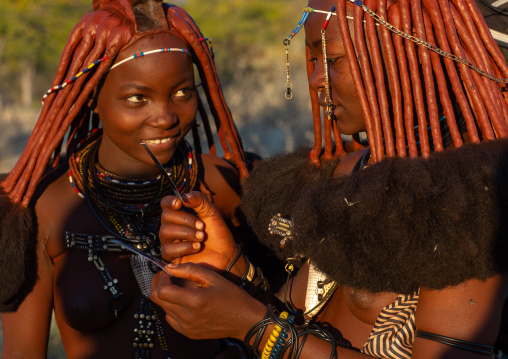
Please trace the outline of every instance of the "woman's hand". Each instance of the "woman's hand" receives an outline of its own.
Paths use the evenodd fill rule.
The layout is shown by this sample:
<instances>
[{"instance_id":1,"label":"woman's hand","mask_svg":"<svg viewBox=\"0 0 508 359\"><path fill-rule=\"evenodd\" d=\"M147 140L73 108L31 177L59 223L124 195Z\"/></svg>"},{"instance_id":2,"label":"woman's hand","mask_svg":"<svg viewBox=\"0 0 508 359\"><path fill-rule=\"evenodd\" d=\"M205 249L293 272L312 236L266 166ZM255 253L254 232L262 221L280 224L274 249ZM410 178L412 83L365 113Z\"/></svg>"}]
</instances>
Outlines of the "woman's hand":
<instances>
[{"instance_id":1,"label":"woman's hand","mask_svg":"<svg viewBox=\"0 0 508 359\"><path fill-rule=\"evenodd\" d=\"M184 204L176 196L168 196L162 199L161 203L162 209L160 235L162 254L163 258L168 261L174 261L179 258L181 263L190 262L201 264L217 271L224 271L235 257L238 252L238 248L228 227L216 207L209 201L205 195L199 192L191 192L184 195ZM182 205L192 211L182 211ZM196 215L188 213L193 211Z\"/></svg>"},{"instance_id":2,"label":"woman's hand","mask_svg":"<svg viewBox=\"0 0 508 359\"><path fill-rule=\"evenodd\" d=\"M267 308L262 303L253 298L246 292L218 274L194 263L178 264L167 264L166 269L175 277L195 282L199 287L185 288L173 284L170 277L162 271L153 278L151 289L151 300L162 308L166 313L166 320L175 330L192 339L201 339L234 338L242 340L249 329L264 317Z\"/></svg>"}]
</instances>

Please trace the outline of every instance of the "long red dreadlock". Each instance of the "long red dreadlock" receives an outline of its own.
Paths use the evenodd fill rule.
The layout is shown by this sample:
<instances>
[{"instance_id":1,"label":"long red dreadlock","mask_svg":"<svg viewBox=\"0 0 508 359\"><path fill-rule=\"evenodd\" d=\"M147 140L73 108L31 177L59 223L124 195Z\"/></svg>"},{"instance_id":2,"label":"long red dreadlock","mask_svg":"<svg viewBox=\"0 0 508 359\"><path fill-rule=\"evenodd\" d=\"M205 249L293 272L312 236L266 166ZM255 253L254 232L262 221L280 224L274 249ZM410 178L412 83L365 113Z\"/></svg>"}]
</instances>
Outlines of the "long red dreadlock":
<instances>
[{"instance_id":1,"label":"long red dreadlock","mask_svg":"<svg viewBox=\"0 0 508 359\"><path fill-rule=\"evenodd\" d=\"M508 115L507 98L508 66L474 1L456 0L357 0L352 3L346 0L334 0L337 18L348 61L364 116L373 161L393 156L409 157L428 156L433 150L440 151L445 148L444 137L450 137L450 142L456 147L462 146L466 134L473 143L508 136ZM331 122L325 120L325 149L324 158L344 154L340 135ZM311 94L315 133L315 146L311 156L314 162L318 163L321 150L321 117L317 97ZM351 36L346 12L353 17L354 40ZM308 62L309 78L314 70L313 62ZM442 128L446 118L446 134ZM335 149L333 145L332 132L335 139Z\"/></svg>"},{"instance_id":2,"label":"long red dreadlock","mask_svg":"<svg viewBox=\"0 0 508 359\"><path fill-rule=\"evenodd\" d=\"M90 119L91 110L90 104L94 90L119 53L133 38L156 32L169 30L189 44L218 133L218 137L226 159L235 162L243 178L248 176L243 148L229 109L226 104L215 68L212 54L206 40L190 16L180 7L162 3L162 0L94 0L94 12L85 15L74 28L63 51L53 86L57 86L70 78L81 70L99 59L104 59L95 69L79 77L71 84L49 94L45 99L43 108L25 149L15 166L1 185L13 202L28 206L39 181L47 169L56 166L59 162L64 136L69 133L66 149L68 153L92 130L99 127L98 121ZM203 102L199 100L199 111L206 135L210 153L216 154L211 129ZM197 151L202 152L196 125L193 129L194 143Z\"/></svg>"}]
</instances>

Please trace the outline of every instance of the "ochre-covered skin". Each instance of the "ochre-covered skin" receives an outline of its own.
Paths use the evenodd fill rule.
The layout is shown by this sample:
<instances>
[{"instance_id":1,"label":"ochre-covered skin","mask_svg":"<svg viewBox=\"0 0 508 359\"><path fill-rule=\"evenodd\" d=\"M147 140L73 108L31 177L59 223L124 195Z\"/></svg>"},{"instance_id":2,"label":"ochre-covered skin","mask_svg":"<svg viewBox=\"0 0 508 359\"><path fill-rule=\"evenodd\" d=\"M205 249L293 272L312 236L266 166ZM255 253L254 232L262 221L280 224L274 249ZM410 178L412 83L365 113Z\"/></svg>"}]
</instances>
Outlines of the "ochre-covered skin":
<instances>
[{"instance_id":1,"label":"ochre-covered skin","mask_svg":"<svg viewBox=\"0 0 508 359\"><path fill-rule=\"evenodd\" d=\"M0 290L3 334L2 357L20 357L41 358L46 356L51 315L54 311L67 358L134 358L134 330L139 320L134 317L140 310L142 295L130 263L131 255L125 252L105 252L100 254L105 266L117 281L121 295L121 305L111 303L110 293L104 289L105 281L85 250L68 247L66 233L82 233L102 236L111 234L103 224L114 225L105 209L80 197L69 183L69 162L81 149L78 145L88 138L91 130L101 138L96 147L97 161L104 169L130 181L135 179L152 180L160 173L139 143L146 139L166 166L188 132L196 131L195 113L210 111L214 117L225 158L217 158L208 116L201 117L207 136L209 153L201 153L201 144L196 142L194 181L189 189L204 192L233 227L237 224L236 209L240 200L240 179L248 176L244 152L230 112L225 102L207 41L191 18L183 9L157 1L94 0L94 11L84 16L74 28L63 51L52 87L62 84L99 59L100 63L61 89L51 92L45 99L41 113L23 154L7 177L1 176L0 204L2 213L0 243L4 244L0 256L0 272L9 283ZM223 349L216 340L196 342L176 332L164 321L164 312L155 306L164 333L155 334L151 358L213 358ZM112 65L137 53L162 48L187 49L189 53L155 53L126 62L112 69ZM160 209L141 213L141 222L146 218L160 217ZM202 82L207 100L201 101L195 85ZM66 158L59 157L67 133ZM167 342L170 351L165 354L159 336ZM200 79L195 79L194 66L198 69ZM144 204L158 200L149 196ZM82 176L78 169L71 176ZM188 170L187 156L183 168ZM141 196L134 188L132 195Z\"/></svg>"},{"instance_id":2,"label":"ochre-covered skin","mask_svg":"<svg viewBox=\"0 0 508 359\"><path fill-rule=\"evenodd\" d=\"M488 346L496 342L508 280L508 269L506 264L508 203L507 190L508 124L505 80L493 81L463 64L421 46L379 26L364 9L346 0L310 0L307 5L317 11L310 12L305 24L307 69L312 105L315 143L308 160L304 150L267 160L257 165L246 183L241 208L256 237L282 260L303 256L337 282L337 288L323 309L314 319L329 331L338 332L357 350L338 348L337 358L372 358L360 351L369 339L382 310L393 303L399 295L420 290L413 321L416 329ZM231 282L193 262L221 268L217 259L205 250L195 254L190 248L182 264L168 268L171 274L198 282L204 290L194 291L174 285L167 275L159 275L150 295L166 312L173 327L194 339L232 335L241 340L267 314L266 304L249 296ZM467 61L492 76L508 79L508 68L474 2L462 0L366 0L366 5L397 28ZM183 212L168 199L164 204L164 254L171 259L179 240L193 241L194 223L204 223L208 242L226 248L232 241L203 197L195 193L189 207L196 209L197 217ZM482 359L488 356L409 334L409 357L431 359L454 358ZM298 310L304 313L309 271L306 262L291 281L276 294L280 300L286 299ZM359 131L367 131L371 159L362 170L357 168L367 150L346 154L341 146L334 147L331 134L340 142L332 125L343 134L352 135ZM293 220L292 239L281 249L281 237L270 233L268 228L271 218L279 213ZM330 343L309 335L299 357L303 359L330 358ZM322 125L327 88L331 94L333 124ZM335 9L326 29L326 57L323 53L322 31L327 15L334 4ZM274 326L269 325L257 349L262 351ZM231 271L242 274L245 264L240 260ZM189 233L182 235L180 225L189 221ZM231 244L225 253L237 253ZM387 345L394 352L398 345ZM280 304L279 311L288 309Z\"/></svg>"},{"instance_id":3,"label":"ochre-covered skin","mask_svg":"<svg viewBox=\"0 0 508 359\"><path fill-rule=\"evenodd\" d=\"M75 137L71 140L79 142L84 136L83 132L88 120L87 107L93 95L93 91L99 83L121 49L139 37L162 31L169 31L185 40L190 46L197 59L197 64L205 79L205 88L217 115L216 119L219 138L226 159L235 162L244 178L248 175L240 139L237 133L229 110L225 102L211 55L203 36L193 21L183 9L158 2L133 1L132 8L130 2L125 1L102 1L94 4L95 11L84 16L72 31L64 50L52 86L61 84L95 61L103 57L107 57L93 74L79 77L71 86L67 86L46 98L42 112L24 151L2 186L14 202L21 202L26 208L47 165L52 166L58 161L62 140L70 128ZM144 13L146 17L139 17L142 23L136 24L136 13ZM208 145L214 154L213 142ZM151 19L148 24L143 23L147 18ZM138 27L143 31L138 33ZM50 157L55 153L54 159Z\"/></svg>"}]
</instances>

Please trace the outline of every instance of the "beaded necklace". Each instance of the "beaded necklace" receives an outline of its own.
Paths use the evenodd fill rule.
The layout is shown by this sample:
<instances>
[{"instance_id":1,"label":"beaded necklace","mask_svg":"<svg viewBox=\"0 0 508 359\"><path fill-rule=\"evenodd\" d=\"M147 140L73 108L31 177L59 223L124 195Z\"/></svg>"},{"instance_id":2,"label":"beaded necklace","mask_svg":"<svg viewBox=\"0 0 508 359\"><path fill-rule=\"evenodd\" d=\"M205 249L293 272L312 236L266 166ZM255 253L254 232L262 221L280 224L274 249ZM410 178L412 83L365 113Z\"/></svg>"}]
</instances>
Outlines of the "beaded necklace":
<instances>
[{"instance_id":1,"label":"beaded necklace","mask_svg":"<svg viewBox=\"0 0 508 359\"><path fill-rule=\"evenodd\" d=\"M87 191L92 210L97 210L111 223L106 228L110 233L119 237L124 240L143 235L157 236L160 220L160 201L164 196L172 193L170 185L164 177L159 175L149 179L126 179L106 170L97 161L97 151L101 140L100 133L94 133L78 145L78 149L70 158L69 180L75 192L84 199ZM171 175L179 190L186 193L195 186L197 179L197 164L191 147L186 141L182 141L166 169ZM85 177L86 187L83 185Z\"/></svg>"},{"instance_id":2,"label":"beaded necklace","mask_svg":"<svg viewBox=\"0 0 508 359\"><path fill-rule=\"evenodd\" d=\"M104 289L110 293L108 307L114 312L116 319L123 306L122 293L118 285L118 280L109 272L99 254L103 252L114 252L123 251L120 247L109 242L109 238L117 238L144 251L150 251L152 255L160 256L160 244L158 238L158 231L160 227L160 201L163 196L173 193L168 181L161 175L148 179L129 179L123 178L105 169L97 160L97 153L101 140L101 131L93 131L87 138L79 143L76 150L69 158L69 179L72 187L78 195L86 200L97 219L112 236L66 233L67 247L80 249L88 251L88 260L94 263L105 282ZM149 299L149 287L154 274L159 269L151 267L151 263L138 256L131 256L131 264L133 272L143 296L140 303L139 313L134 314L135 324L134 357L140 359L150 359L150 350L154 347L155 335L158 339L160 346L169 359L169 350L161 322L154 307ZM198 167L193 150L186 141L182 141L171 160L165 167L180 191L187 192L193 189L197 182ZM108 219L113 228L105 223L100 217Z\"/></svg>"}]
</instances>

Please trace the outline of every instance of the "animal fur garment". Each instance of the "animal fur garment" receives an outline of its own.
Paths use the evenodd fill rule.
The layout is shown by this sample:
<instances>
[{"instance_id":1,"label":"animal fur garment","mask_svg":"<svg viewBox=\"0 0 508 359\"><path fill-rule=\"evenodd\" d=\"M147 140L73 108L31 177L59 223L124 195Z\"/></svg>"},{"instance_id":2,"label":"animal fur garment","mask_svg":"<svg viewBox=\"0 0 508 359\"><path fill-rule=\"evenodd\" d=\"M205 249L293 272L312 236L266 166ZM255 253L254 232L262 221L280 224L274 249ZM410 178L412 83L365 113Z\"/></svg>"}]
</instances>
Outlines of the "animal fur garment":
<instances>
[{"instance_id":1,"label":"animal fur garment","mask_svg":"<svg viewBox=\"0 0 508 359\"><path fill-rule=\"evenodd\" d=\"M24 299L31 291L37 278L37 259L36 252L37 240L36 221L34 213L30 207L26 208L18 203L14 204L4 192L0 189L0 271L1 283L0 290L0 312L15 312ZM4 179L6 175L0 175L0 182Z\"/></svg>"},{"instance_id":2,"label":"animal fur garment","mask_svg":"<svg viewBox=\"0 0 508 359\"><path fill-rule=\"evenodd\" d=\"M289 215L302 194L317 181L331 177L339 159L325 160L319 165L312 163L309 157L310 148L301 148L293 153L285 155L276 155L268 159L258 162L244 184L243 190L245 194L242 200L239 217L244 223L244 248L251 261L262 268L265 275L270 281L272 289L278 287L280 280L284 281L286 274L284 270L285 259L295 254L290 250L280 249L279 244L281 237L270 235L267 229L272 217L279 213L283 216ZM268 248L276 248L276 258L274 252Z\"/></svg>"},{"instance_id":3,"label":"animal fur garment","mask_svg":"<svg viewBox=\"0 0 508 359\"><path fill-rule=\"evenodd\" d=\"M270 184L276 177L279 191L288 190L284 195L274 191L282 202L277 205L274 198L261 201L265 208L257 207L255 215L248 218L251 225L259 227L259 239L277 252L282 259L298 253L309 257L317 267L341 284L376 292L385 291L408 293L419 287L439 289L474 278L483 279L508 269L508 154L508 140L496 140L435 153L427 159L412 159L392 158L386 159L349 176L318 181L310 185L302 183L300 191L295 191L295 182L282 183L283 178L293 181L304 167L292 167L293 174L283 167L284 158L277 159L279 166L271 166L273 170L282 168L281 172L258 174L255 170L250 180L258 179L257 187L264 188L269 186L258 181L264 177ZM281 210L293 219L293 238L282 252L278 247L279 236L269 234L267 229L269 218ZM250 206L255 199L246 198L243 207ZM259 220L262 215L265 222L263 231ZM255 214L250 210L244 209L245 214Z\"/></svg>"}]
</instances>

